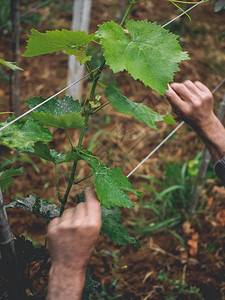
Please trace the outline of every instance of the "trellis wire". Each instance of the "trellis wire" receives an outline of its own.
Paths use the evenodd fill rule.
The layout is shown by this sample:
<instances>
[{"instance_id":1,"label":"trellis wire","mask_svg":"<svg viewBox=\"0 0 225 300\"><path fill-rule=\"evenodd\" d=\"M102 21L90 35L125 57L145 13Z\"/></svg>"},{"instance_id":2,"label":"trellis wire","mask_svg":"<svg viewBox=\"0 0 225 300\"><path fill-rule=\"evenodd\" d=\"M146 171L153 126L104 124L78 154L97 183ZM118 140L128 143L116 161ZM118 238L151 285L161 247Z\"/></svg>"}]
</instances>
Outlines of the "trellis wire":
<instances>
[{"instance_id":1,"label":"trellis wire","mask_svg":"<svg viewBox=\"0 0 225 300\"><path fill-rule=\"evenodd\" d=\"M68 86L58 92L52 96L36 106L28 111L21 115L15 119L8 123L4 126L0 128L0 131L4 131L3 130L17 121L28 114L36 109L46 103L50 100L57 96L71 87L87 77L94 72L100 68L101 67L98 67L91 72L87 74L78 80L74 82Z\"/></svg>"},{"instance_id":2,"label":"trellis wire","mask_svg":"<svg viewBox=\"0 0 225 300\"><path fill-rule=\"evenodd\" d=\"M53 98L57 96L61 93L68 89L82 80L101 67L99 65L99 67L95 69L91 72L84 76L80 79L63 89L54 95L47 99L43 102L38 105L27 112L23 114L9 123L4 126L0 128L0 132L9 126L17 121L21 118L25 116L34 110L47 102ZM198 5L203 2L205 2L205 0L203 0L194 5L190 8L167 23L162 26L162 28L163 28L177 19ZM133 173L131 173L126 177L128 177Z\"/></svg>"},{"instance_id":3,"label":"trellis wire","mask_svg":"<svg viewBox=\"0 0 225 300\"><path fill-rule=\"evenodd\" d=\"M152 151L136 166L127 176L128 179L143 163L149 158L164 144L178 129L182 127L185 123L186 122L182 121L166 138ZM211 93L214 94L225 82L225 77L212 91Z\"/></svg>"},{"instance_id":4,"label":"trellis wire","mask_svg":"<svg viewBox=\"0 0 225 300\"><path fill-rule=\"evenodd\" d=\"M201 0L201 1L197 3L182 13L173 19L171 20L167 23L162 26L162 28L166 27L168 25L185 14L191 10L195 7L199 5L199 4L208 1L206 0Z\"/></svg>"}]
</instances>

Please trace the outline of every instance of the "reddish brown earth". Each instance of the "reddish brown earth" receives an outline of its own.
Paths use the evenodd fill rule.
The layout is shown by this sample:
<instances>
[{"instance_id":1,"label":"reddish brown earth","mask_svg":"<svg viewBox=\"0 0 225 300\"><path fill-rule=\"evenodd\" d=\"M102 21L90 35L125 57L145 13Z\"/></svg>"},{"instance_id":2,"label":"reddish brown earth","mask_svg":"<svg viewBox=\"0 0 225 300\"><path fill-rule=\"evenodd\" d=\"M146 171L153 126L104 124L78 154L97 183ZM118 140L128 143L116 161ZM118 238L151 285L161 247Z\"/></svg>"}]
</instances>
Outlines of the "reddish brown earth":
<instances>
[{"instance_id":1,"label":"reddish brown earth","mask_svg":"<svg viewBox=\"0 0 225 300\"><path fill-rule=\"evenodd\" d=\"M197 295L175 292L175 298L166 298L175 286L167 281L158 280L158 275L161 270L169 273L169 278L175 281L183 279L188 290L191 286L199 288L205 300L225 299L225 285L223 280L224 256L224 228L223 219L217 216L224 208L225 189L216 180L210 188L210 182L207 183L201 198L206 198L204 209L207 214L189 216L188 222L198 235L198 252L193 256L188 245L188 256L183 257L178 240L169 232L136 236L142 245L140 249L131 246L127 248L117 246L105 236L100 238L90 264L95 279L108 287L108 296L100 299L117 299L112 296L118 294L120 299L201 299ZM191 60L180 65L181 72L175 75L175 80L180 82L186 79L203 81L211 90L224 78L225 56L225 39L219 42L217 36L224 31L224 15L218 15L213 12L213 3L209 2L199 6L191 12L192 23L185 17L173 23L170 29L182 35L182 48L189 53ZM159 123L159 131L154 131L137 122L132 118L116 112L110 107L100 113L91 122L91 128L85 136L84 147L88 146L94 134L103 128L103 132L99 136L99 143L93 151L108 165L124 167L124 174L128 174L174 127ZM19 65L25 70L20 75L21 111L27 110L23 99L40 95L45 96L52 95L66 85L67 67L67 58L63 53L30 58L20 57ZM172 139L138 170L138 174L152 175L162 181L164 167L168 162L189 160L195 157L196 152L203 149L203 144L193 131L184 126L173 139ZM56 199L55 175L53 165L49 163L43 164L39 159L33 158L41 173L36 172L30 164L16 163L25 166L26 171L24 175L16 179L14 184L4 196L6 202L18 196L25 196L35 193L43 199ZM133 81L127 73L118 74L117 81L123 93L132 100L143 103L162 113L169 113L171 110L165 98L145 87L141 83ZM130 16L135 19L146 19L164 24L180 12L170 3L164 0L158 1L143 1L136 5ZM19 208L8 212L13 233L30 237L37 242L44 242L45 232L43 225L30 214ZM90 32L96 31L98 24L112 19L119 20L119 1L94 1L93 6ZM52 5L52 11L48 8L38 10L44 17L42 26L38 29L43 32L47 29L71 28L71 12L60 9L56 5ZM0 37L0 56L11 61L11 35L5 31ZM56 130L52 144L59 151L66 151L69 147L64 133L60 130ZM144 219L152 217L137 207L132 213L123 209L124 225L129 226L134 216ZM59 169L60 191L64 193L69 175L70 166L64 165ZM9 93L7 85L0 85L1 111L9 110ZM21 25L20 53L24 52L26 35L32 27ZM185 234L182 224L172 229L182 236L187 246L191 233ZM215 95L215 108L217 111L225 90L225 85ZM70 204L74 198L91 181L85 182L77 189L73 188L70 198ZM46 286L46 279L43 277L35 283L35 288L42 293ZM88 174L88 169L82 163L77 175L79 179ZM134 176L130 178L135 187L140 188L141 180ZM208 252L209 245L217 240L213 253ZM84 84L84 97L90 85L88 80ZM109 283L117 279L118 291ZM106 250L118 258L118 262L112 257L101 250ZM79 138L79 133L71 133L74 141ZM70 1L61 1L64 5ZM142 226L139 222L134 227Z\"/></svg>"}]
</instances>

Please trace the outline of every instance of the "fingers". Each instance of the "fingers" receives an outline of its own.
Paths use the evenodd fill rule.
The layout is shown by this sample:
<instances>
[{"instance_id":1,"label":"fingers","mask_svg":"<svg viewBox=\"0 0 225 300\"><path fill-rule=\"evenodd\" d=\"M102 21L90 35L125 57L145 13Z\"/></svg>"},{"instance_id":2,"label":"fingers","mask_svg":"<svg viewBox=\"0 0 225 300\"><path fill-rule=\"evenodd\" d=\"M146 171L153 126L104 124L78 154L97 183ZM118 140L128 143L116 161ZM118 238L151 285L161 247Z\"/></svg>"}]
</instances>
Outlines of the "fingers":
<instances>
[{"instance_id":1,"label":"fingers","mask_svg":"<svg viewBox=\"0 0 225 300\"><path fill-rule=\"evenodd\" d=\"M201 88L200 90L197 85L196 85L192 82L189 80L185 80L183 84L185 85L190 92L196 95L199 95L199 92L201 92Z\"/></svg>"},{"instance_id":2,"label":"fingers","mask_svg":"<svg viewBox=\"0 0 225 300\"><path fill-rule=\"evenodd\" d=\"M207 92L212 93L210 91L205 85L198 81L195 81L194 83L197 88L203 92Z\"/></svg>"},{"instance_id":3,"label":"fingers","mask_svg":"<svg viewBox=\"0 0 225 300\"><path fill-rule=\"evenodd\" d=\"M87 214L92 222L98 225L99 226L101 226L101 211L100 204L96 196L91 189L92 188L86 188L85 191L86 202L85 202L87 206Z\"/></svg>"},{"instance_id":4,"label":"fingers","mask_svg":"<svg viewBox=\"0 0 225 300\"><path fill-rule=\"evenodd\" d=\"M165 91L165 94L170 103L176 107L178 106L178 107L183 104L183 101L171 87L172 86L168 85L169 89Z\"/></svg>"},{"instance_id":5,"label":"fingers","mask_svg":"<svg viewBox=\"0 0 225 300\"><path fill-rule=\"evenodd\" d=\"M172 83L171 86L172 89L179 95L182 100L187 101L190 99L191 99L192 95L190 89L189 91L189 87L188 87L183 83Z\"/></svg>"},{"instance_id":6,"label":"fingers","mask_svg":"<svg viewBox=\"0 0 225 300\"><path fill-rule=\"evenodd\" d=\"M59 223L60 222L60 218L58 217L57 217L52 220L51 221L48 226L48 232L52 231Z\"/></svg>"},{"instance_id":7,"label":"fingers","mask_svg":"<svg viewBox=\"0 0 225 300\"><path fill-rule=\"evenodd\" d=\"M57 227L64 228L68 228L75 225L79 226L83 224L85 225L89 224L92 226L94 225L96 228L100 230L101 226L101 211L100 204L96 196L91 189L92 188L87 188L86 187L85 192L86 201L84 202L79 203L76 207L77 208L70 208L65 210L60 218L54 218L50 223L48 227L48 233L53 233L56 229L57 231Z\"/></svg>"}]
</instances>

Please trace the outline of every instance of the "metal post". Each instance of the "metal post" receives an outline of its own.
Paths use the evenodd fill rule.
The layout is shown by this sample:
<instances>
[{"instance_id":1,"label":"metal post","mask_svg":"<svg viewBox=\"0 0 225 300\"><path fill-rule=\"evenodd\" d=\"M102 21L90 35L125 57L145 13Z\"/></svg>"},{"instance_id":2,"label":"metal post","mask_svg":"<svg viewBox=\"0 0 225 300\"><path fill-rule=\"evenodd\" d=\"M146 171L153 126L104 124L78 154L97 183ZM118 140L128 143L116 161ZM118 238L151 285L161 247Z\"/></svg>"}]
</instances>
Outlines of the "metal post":
<instances>
[{"instance_id":1,"label":"metal post","mask_svg":"<svg viewBox=\"0 0 225 300\"><path fill-rule=\"evenodd\" d=\"M19 0L11 0L11 17L13 33L12 42L12 61L17 63L18 61L19 45L19 31L20 17L19 4ZM19 90L19 70L15 70L15 71L11 70L10 77L10 111L14 111L16 116L18 116L20 112Z\"/></svg>"},{"instance_id":2,"label":"metal post","mask_svg":"<svg viewBox=\"0 0 225 300\"><path fill-rule=\"evenodd\" d=\"M89 26L90 20L90 16L92 4L92 0L74 0L72 28L73 31L79 30L83 30L87 32L88 33ZM79 62L77 62L74 55L70 55L72 56L69 56L69 65L68 63L69 72L67 84L68 85L77 80L83 76L84 69L84 65L80 66ZM82 83L80 83L68 89L68 94L75 98L80 100L81 96L82 88Z\"/></svg>"},{"instance_id":3,"label":"metal post","mask_svg":"<svg viewBox=\"0 0 225 300\"><path fill-rule=\"evenodd\" d=\"M13 300L22 300L27 298L25 290L22 283L22 279L19 273L17 258L13 239L13 235L9 226L8 221L7 214L4 206L4 202L2 192L0 187L0 248L2 256L2 259L6 267L7 271L7 277L9 282L8 299Z\"/></svg>"}]
</instances>

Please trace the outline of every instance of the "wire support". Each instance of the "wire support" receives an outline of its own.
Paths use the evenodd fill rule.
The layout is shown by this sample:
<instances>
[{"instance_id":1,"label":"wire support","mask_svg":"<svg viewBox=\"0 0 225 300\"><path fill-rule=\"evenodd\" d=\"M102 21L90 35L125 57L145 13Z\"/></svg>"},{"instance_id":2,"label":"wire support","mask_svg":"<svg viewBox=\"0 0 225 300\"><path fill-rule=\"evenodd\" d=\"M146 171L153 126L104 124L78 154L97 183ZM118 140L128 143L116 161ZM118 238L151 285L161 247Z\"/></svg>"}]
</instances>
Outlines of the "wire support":
<instances>
[{"instance_id":1,"label":"wire support","mask_svg":"<svg viewBox=\"0 0 225 300\"><path fill-rule=\"evenodd\" d=\"M206 0L201 0L201 1L197 3L182 13L173 19L171 20L167 23L162 26L162 28L163 28L170 24L174 21L176 20L191 10L200 4L204 2L206 2Z\"/></svg>"},{"instance_id":2,"label":"wire support","mask_svg":"<svg viewBox=\"0 0 225 300\"><path fill-rule=\"evenodd\" d=\"M21 115L15 119L8 123L4 126L0 128L0 132L7 128L7 127L11 125L23 117L27 115L36 109L49 101L60 94L68 89L81 81L100 68L101 67L98 67L91 72L87 74L78 80L74 82L68 86L58 92L52 96L36 106L28 111Z\"/></svg>"},{"instance_id":3,"label":"wire support","mask_svg":"<svg viewBox=\"0 0 225 300\"><path fill-rule=\"evenodd\" d=\"M145 161L149 159L157 150L163 146L165 142L177 132L179 128L180 128L186 123L183 121L165 138L153 151L152 151L132 170L127 176L128 179L141 165L145 163ZM211 93L214 94L225 82L225 77L212 91Z\"/></svg>"},{"instance_id":4,"label":"wire support","mask_svg":"<svg viewBox=\"0 0 225 300\"><path fill-rule=\"evenodd\" d=\"M100 68L100 66L94 70L83 77L77 81L68 86L56 94L51 97L47 99L43 102L27 112L20 116L4 126L0 128L0 132L9 126L14 123L21 118L25 116L34 110L50 100L58 95L64 91L68 89L88 76L94 72L98 69ZM194 5L190 8L167 23L162 26L162 28L166 27L166 26L174 21L185 14L192 9L201 3L206 1L207 0L203 0ZM50 0L47 0L44 4L49 1L50 3Z\"/></svg>"}]
</instances>

